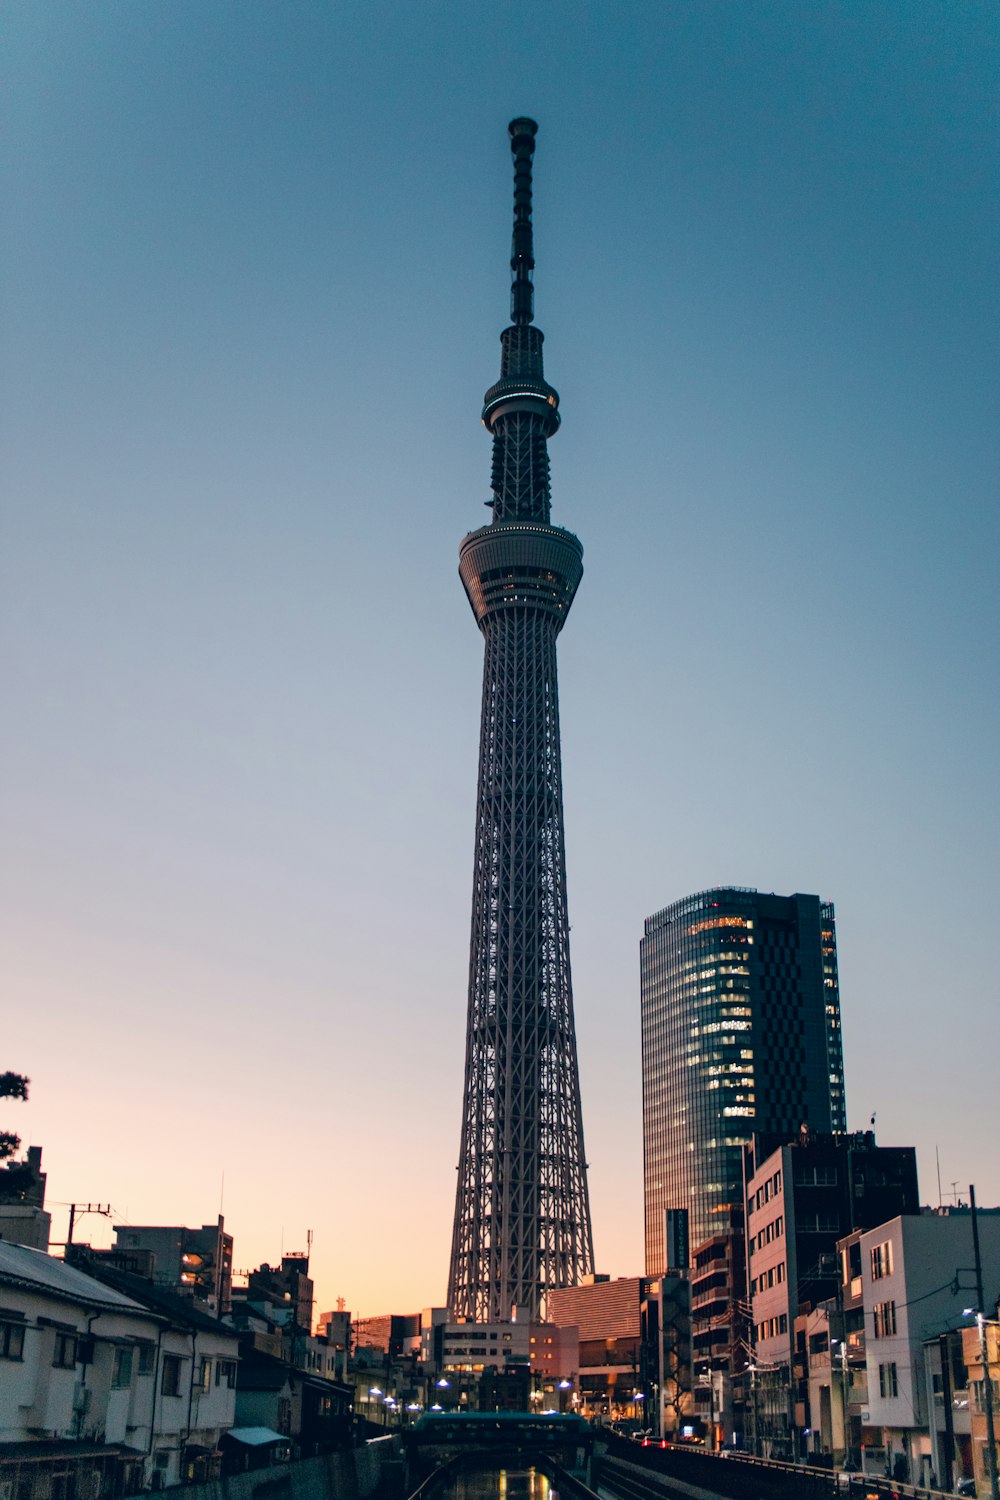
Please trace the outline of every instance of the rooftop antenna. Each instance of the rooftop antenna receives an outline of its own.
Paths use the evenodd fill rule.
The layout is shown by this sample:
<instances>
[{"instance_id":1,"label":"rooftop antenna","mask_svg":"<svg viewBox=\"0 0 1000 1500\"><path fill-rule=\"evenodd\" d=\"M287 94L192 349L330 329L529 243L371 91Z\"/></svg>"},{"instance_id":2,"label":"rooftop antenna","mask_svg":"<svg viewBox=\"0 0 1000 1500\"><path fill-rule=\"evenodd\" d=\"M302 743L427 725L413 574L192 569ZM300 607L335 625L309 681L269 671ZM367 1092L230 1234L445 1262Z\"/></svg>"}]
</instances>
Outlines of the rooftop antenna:
<instances>
[{"instance_id":1,"label":"rooftop antenna","mask_svg":"<svg viewBox=\"0 0 1000 1500\"><path fill-rule=\"evenodd\" d=\"M936 1144L935 1149L937 1178L939 1205L939 1210L943 1205L943 1200L941 1180L939 1146Z\"/></svg>"},{"instance_id":2,"label":"rooftop antenna","mask_svg":"<svg viewBox=\"0 0 1000 1500\"><path fill-rule=\"evenodd\" d=\"M514 220L512 241L511 268L513 274L511 296L511 319L513 324L520 326L532 323L534 318L532 273L534 269L532 221L532 162L538 125L530 118L520 117L510 122L508 127L514 161Z\"/></svg>"}]
</instances>

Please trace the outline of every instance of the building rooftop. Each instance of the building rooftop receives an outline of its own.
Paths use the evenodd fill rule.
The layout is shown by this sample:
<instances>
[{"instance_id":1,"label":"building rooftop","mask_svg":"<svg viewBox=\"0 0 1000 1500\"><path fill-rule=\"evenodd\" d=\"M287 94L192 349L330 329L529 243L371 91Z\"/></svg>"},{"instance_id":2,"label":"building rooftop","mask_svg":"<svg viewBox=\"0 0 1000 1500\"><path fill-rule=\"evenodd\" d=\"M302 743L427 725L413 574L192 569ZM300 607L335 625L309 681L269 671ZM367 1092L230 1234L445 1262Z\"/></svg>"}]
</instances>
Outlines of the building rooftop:
<instances>
[{"instance_id":1,"label":"building rooftop","mask_svg":"<svg viewBox=\"0 0 1000 1500\"><path fill-rule=\"evenodd\" d=\"M115 1308L132 1312L147 1312L146 1308L123 1291L106 1285L76 1268L41 1251L0 1240L0 1284L13 1285L70 1301L80 1302L97 1307Z\"/></svg>"}]
</instances>

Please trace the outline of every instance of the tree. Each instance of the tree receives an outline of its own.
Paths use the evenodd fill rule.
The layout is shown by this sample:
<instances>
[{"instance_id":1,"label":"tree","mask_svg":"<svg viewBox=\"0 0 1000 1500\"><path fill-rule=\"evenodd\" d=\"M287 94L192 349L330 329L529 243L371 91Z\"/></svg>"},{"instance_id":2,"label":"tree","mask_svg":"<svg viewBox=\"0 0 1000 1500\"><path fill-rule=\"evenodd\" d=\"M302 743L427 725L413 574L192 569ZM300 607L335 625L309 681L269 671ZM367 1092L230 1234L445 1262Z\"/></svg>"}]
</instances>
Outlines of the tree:
<instances>
[{"instance_id":1,"label":"tree","mask_svg":"<svg viewBox=\"0 0 1000 1500\"><path fill-rule=\"evenodd\" d=\"M26 1163L13 1162L4 1168L0 1168L0 1201L22 1200L35 1181L35 1171ZM0 1072L0 1097L27 1101L30 1081L26 1076L10 1071ZM9 1159L20 1148L21 1140L17 1134L7 1131L0 1131L0 1162Z\"/></svg>"}]
</instances>

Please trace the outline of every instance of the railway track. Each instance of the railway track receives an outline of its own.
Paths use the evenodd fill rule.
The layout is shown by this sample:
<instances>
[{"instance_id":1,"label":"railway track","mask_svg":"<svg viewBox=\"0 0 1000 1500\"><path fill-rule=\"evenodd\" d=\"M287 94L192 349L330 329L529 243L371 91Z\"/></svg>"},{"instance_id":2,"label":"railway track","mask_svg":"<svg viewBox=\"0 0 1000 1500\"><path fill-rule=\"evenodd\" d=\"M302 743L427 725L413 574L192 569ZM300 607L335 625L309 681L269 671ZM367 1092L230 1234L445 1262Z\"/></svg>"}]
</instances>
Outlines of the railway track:
<instances>
[{"instance_id":1,"label":"railway track","mask_svg":"<svg viewBox=\"0 0 1000 1500\"><path fill-rule=\"evenodd\" d=\"M690 1500L694 1497L707 1496L713 1493L662 1474L641 1469L623 1460L607 1457L601 1460L596 1489L600 1500Z\"/></svg>"},{"instance_id":2,"label":"railway track","mask_svg":"<svg viewBox=\"0 0 1000 1500\"><path fill-rule=\"evenodd\" d=\"M614 1450L600 1458L595 1466L597 1489L621 1500L829 1500L838 1495L833 1475L823 1471L750 1462L720 1460L704 1454L690 1454L673 1450L641 1449L634 1454Z\"/></svg>"}]
</instances>

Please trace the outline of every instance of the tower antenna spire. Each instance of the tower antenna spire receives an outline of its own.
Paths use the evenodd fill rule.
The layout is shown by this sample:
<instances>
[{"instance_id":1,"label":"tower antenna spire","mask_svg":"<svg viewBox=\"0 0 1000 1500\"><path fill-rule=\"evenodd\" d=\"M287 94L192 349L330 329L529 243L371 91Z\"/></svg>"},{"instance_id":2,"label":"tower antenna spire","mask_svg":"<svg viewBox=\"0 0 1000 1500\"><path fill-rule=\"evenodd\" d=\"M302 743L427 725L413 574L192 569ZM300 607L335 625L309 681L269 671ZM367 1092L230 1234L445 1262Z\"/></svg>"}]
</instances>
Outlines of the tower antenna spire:
<instances>
[{"instance_id":1,"label":"tower antenna spire","mask_svg":"<svg viewBox=\"0 0 1000 1500\"><path fill-rule=\"evenodd\" d=\"M532 163L538 126L531 118L520 117L510 122L508 127L514 161L514 217L511 262L512 279L511 298L511 320L516 327L531 324L534 318L532 273L534 268L532 221Z\"/></svg>"}]
</instances>

